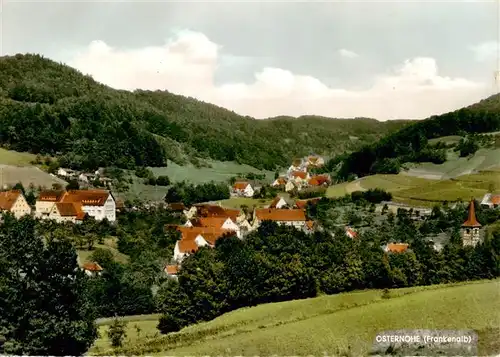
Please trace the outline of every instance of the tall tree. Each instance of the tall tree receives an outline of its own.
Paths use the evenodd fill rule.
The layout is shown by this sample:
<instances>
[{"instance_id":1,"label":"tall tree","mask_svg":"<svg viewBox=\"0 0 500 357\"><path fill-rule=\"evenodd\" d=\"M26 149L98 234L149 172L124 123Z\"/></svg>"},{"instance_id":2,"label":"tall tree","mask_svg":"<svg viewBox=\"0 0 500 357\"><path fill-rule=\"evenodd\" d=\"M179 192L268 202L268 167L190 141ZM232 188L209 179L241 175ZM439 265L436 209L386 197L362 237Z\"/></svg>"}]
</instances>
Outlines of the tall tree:
<instances>
[{"instance_id":1,"label":"tall tree","mask_svg":"<svg viewBox=\"0 0 500 357\"><path fill-rule=\"evenodd\" d=\"M50 238L45 242L35 234L35 221L29 217L25 217L18 221L8 214L0 230L0 261L2 265L0 272L0 342L0 354L21 355L80 355L86 352L97 337L97 329L94 322L94 314L87 299L86 290L87 276L78 268L76 253L69 241Z\"/></svg>"}]
</instances>

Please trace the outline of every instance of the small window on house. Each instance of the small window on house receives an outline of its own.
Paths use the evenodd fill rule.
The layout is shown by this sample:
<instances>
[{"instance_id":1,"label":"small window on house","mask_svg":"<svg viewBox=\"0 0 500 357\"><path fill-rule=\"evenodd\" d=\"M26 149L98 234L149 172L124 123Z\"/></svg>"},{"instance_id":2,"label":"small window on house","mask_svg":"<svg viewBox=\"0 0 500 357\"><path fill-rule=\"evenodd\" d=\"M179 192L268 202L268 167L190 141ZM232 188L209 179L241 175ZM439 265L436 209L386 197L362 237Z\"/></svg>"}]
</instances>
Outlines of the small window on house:
<instances>
[{"instance_id":1,"label":"small window on house","mask_svg":"<svg viewBox=\"0 0 500 357\"><path fill-rule=\"evenodd\" d=\"M470 230L468 227L466 230L467 235L468 234L470 234Z\"/></svg>"}]
</instances>

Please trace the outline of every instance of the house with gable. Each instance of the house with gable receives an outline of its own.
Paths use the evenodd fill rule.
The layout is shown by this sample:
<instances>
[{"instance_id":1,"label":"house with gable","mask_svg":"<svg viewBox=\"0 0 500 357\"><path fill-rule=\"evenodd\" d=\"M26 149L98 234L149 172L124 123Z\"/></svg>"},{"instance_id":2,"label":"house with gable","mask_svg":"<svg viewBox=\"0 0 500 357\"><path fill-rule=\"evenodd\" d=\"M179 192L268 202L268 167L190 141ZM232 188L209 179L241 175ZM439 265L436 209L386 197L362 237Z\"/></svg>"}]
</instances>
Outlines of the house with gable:
<instances>
[{"instance_id":1,"label":"house with gable","mask_svg":"<svg viewBox=\"0 0 500 357\"><path fill-rule=\"evenodd\" d=\"M56 221L58 223L70 222L73 223L81 223L85 216L85 214L82 209L82 204L78 202L57 202L53 204L53 205L48 215L46 218Z\"/></svg>"},{"instance_id":2,"label":"house with gable","mask_svg":"<svg viewBox=\"0 0 500 357\"><path fill-rule=\"evenodd\" d=\"M116 221L116 202L111 192L104 190L71 190L66 192L50 191L43 191L39 196L36 203L36 215L40 218L47 218L54 219L58 221L76 221L80 220L81 212L83 212L83 216L86 214L98 221L103 220L105 217L110 223ZM64 205L55 205L58 203L64 203Z\"/></svg>"},{"instance_id":3,"label":"house with gable","mask_svg":"<svg viewBox=\"0 0 500 357\"><path fill-rule=\"evenodd\" d=\"M165 266L164 271L167 276L173 278L173 279L177 279L177 275L179 270L179 266L176 264L170 264Z\"/></svg>"},{"instance_id":4,"label":"house with gable","mask_svg":"<svg viewBox=\"0 0 500 357\"><path fill-rule=\"evenodd\" d=\"M306 225L307 219L304 210L300 209L280 209L267 208L263 209L255 209L254 214L254 220L252 225L253 229L258 228L263 221L271 221L275 222L279 225L283 225L292 226L298 228L302 228Z\"/></svg>"},{"instance_id":5,"label":"house with gable","mask_svg":"<svg viewBox=\"0 0 500 357\"><path fill-rule=\"evenodd\" d=\"M327 175L316 175L314 176L313 176L308 179L308 185L314 187L328 186L330 183L330 177Z\"/></svg>"},{"instance_id":6,"label":"house with gable","mask_svg":"<svg viewBox=\"0 0 500 357\"><path fill-rule=\"evenodd\" d=\"M49 190L47 191L41 191L39 194L35 204L35 216L38 218L47 218L51 211L55 203L60 201L66 191L58 190L60 191L54 190Z\"/></svg>"},{"instance_id":7,"label":"house with gable","mask_svg":"<svg viewBox=\"0 0 500 357\"><path fill-rule=\"evenodd\" d=\"M483 198L480 204L481 204L482 207L489 208L499 208L500 206L500 194L496 194L488 193Z\"/></svg>"},{"instance_id":8,"label":"house with gable","mask_svg":"<svg viewBox=\"0 0 500 357\"><path fill-rule=\"evenodd\" d=\"M305 164L305 165L308 169L311 168L318 168L324 165L324 160L322 157L314 155L307 157Z\"/></svg>"},{"instance_id":9,"label":"house with gable","mask_svg":"<svg viewBox=\"0 0 500 357\"><path fill-rule=\"evenodd\" d=\"M63 203L70 202L81 203L83 212L94 218L95 220L100 221L106 218L110 222L116 222L116 202L111 192L104 190L70 190L72 191L67 191L60 201Z\"/></svg>"},{"instance_id":10,"label":"house with gable","mask_svg":"<svg viewBox=\"0 0 500 357\"><path fill-rule=\"evenodd\" d=\"M288 205L288 203L280 196L276 196L267 208L271 208L276 209L286 208Z\"/></svg>"},{"instance_id":11,"label":"house with gable","mask_svg":"<svg viewBox=\"0 0 500 357\"><path fill-rule=\"evenodd\" d=\"M98 264L94 262L87 262L83 264L82 269L85 273L87 275L90 277L96 277L102 274L103 268Z\"/></svg>"},{"instance_id":12,"label":"house with gable","mask_svg":"<svg viewBox=\"0 0 500 357\"><path fill-rule=\"evenodd\" d=\"M254 193L254 190L250 183L245 181L238 181L237 183L236 181L232 187L231 193L233 196L246 197L253 197Z\"/></svg>"},{"instance_id":13,"label":"house with gable","mask_svg":"<svg viewBox=\"0 0 500 357\"><path fill-rule=\"evenodd\" d=\"M407 243L389 243L383 247L383 250L387 253L403 253L407 251L409 247L409 244Z\"/></svg>"},{"instance_id":14,"label":"house with gable","mask_svg":"<svg viewBox=\"0 0 500 357\"><path fill-rule=\"evenodd\" d=\"M196 252L201 247L207 246L208 247L214 247L217 240L227 234L235 234L232 231L223 229L218 229L210 227L185 227L179 226L175 228L181 232L181 238L175 244L173 258L176 262L181 263L184 258Z\"/></svg>"},{"instance_id":15,"label":"house with gable","mask_svg":"<svg viewBox=\"0 0 500 357\"><path fill-rule=\"evenodd\" d=\"M287 184L288 180L286 177L279 177L270 185L273 187L283 187Z\"/></svg>"},{"instance_id":16,"label":"house with gable","mask_svg":"<svg viewBox=\"0 0 500 357\"><path fill-rule=\"evenodd\" d=\"M199 217L199 218L188 220L185 225L185 227L192 227L209 228L226 231L231 231L235 232L238 238L241 238L241 234L240 227L229 217Z\"/></svg>"},{"instance_id":17,"label":"house with gable","mask_svg":"<svg viewBox=\"0 0 500 357\"><path fill-rule=\"evenodd\" d=\"M30 215L32 211L31 207L26 200L21 190L10 190L6 191L0 192L0 210L3 212L10 212L14 217L18 219L26 215Z\"/></svg>"},{"instance_id":18,"label":"house with gable","mask_svg":"<svg viewBox=\"0 0 500 357\"><path fill-rule=\"evenodd\" d=\"M305 184L306 184L310 177L309 173L305 171L294 171L290 173L290 180L294 181L295 183L300 185Z\"/></svg>"}]
</instances>

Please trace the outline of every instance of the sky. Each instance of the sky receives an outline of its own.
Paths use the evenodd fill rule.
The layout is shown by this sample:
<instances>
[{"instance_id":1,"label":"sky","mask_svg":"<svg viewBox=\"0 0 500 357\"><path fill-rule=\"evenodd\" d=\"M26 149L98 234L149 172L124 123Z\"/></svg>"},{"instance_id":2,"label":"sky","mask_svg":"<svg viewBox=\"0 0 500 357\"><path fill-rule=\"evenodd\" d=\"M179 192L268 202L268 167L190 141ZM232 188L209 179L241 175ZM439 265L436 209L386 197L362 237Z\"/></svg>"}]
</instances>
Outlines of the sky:
<instances>
[{"instance_id":1,"label":"sky","mask_svg":"<svg viewBox=\"0 0 500 357\"><path fill-rule=\"evenodd\" d=\"M1 0L1 54L38 53L71 66L114 88L132 90L136 89L165 90L219 105L239 113L260 119L282 115L317 115L340 118L369 117L381 120L402 119L420 119L454 110L474 103L498 91L493 75L497 68L498 9L495 1L339 1L333 2L253 1L198 2L92 1L37 1Z\"/></svg>"}]
</instances>

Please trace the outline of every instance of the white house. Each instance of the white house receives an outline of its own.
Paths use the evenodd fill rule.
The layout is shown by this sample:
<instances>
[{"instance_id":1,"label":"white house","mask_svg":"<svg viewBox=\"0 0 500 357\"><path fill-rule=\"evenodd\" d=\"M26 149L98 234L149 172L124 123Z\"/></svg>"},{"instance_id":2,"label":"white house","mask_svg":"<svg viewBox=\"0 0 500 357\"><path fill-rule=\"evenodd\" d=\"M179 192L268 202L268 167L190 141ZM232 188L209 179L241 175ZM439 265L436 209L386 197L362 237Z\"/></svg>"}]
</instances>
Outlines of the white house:
<instances>
[{"instance_id":1,"label":"white house","mask_svg":"<svg viewBox=\"0 0 500 357\"><path fill-rule=\"evenodd\" d=\"M275 222L280 225L284 225L293 226L297 228L302 228L306 225L307 219L304 210L300 209L277 209L268 208L264 209L255 209L254 216L253 229L256 229L262 222L267 220Z\"/></svg>"},{"instance_id":2,"label":"white house","mask_svg":"<svg viewBox=\"0 0 500 357\"><path fill-rule=\"evenodd\" d=\"M60 167L57 171L57 175L60 176L66 177L70 176L70 171L72 170L61 168Z\"/></svg>"},{"instance_id":3,"label":"white house","mask_svg":"<svg viewBox=\"0 0 500 357\"><path fill-rule=\"evenodd\" d=\"M233 195L237 196L246 197L252 197L254 193L254 190L251 185L247 182L235 182L235 183L232 188L232 191Z\"/></svg>"},{"instance_id":4,"label":"white house","mask_svg":"<svg viewBox=\"0 0 500 357\"><path fill-rule=\"evenodd\" d=\"M286 177L277 177L279 178L275 179L271 185L273 187L277 187L284 186L286 185L288 180L287 179Z\"/></svg>"},{"instance_id":5,"label":"white house","mask_svg":"<svg viewBox=\"0 0 500 357\"><path fill-rule=\"evenodd\" d=\"M40 218L49 218L61 221L71 221L78 220L81 214L87 214L95 219L99 221L105 218L110 222L116 222L116 203L114 198L110 192L105 190L72 190L67 192L45 191L41 193L36 203L36 215ZM64 203L67 205L61 205L55 206L56 203ZM72 203L75 205L68 205L65 203Z\"/></svg>"},{"instance_id":6,"label":"white house","mask_svg":"<svg viewBox=\"0 0 500 357\"><path fill-rule=\"evenodd\" d=\"M480 205L486 208L495 208L500 207L500 194L495 194L487 193L483 198Z\"/></svg>"},{"instance_id":7,"label":"white house","mask_svg":"<svg viewBox=\"0 0 500 357\"><path fill-rule=\"evenodd\" d=\"M294 181L291 180L287 182L285 186L285 191L287 192L291 191L296 188L298 189L300 188L299 185L294 182Z\"/></svg>"},{"instance_id":8,"label":"white house","mask_svg":"<svg viewBox=\"0 0 500 357\"><path fill-rule=\"evenodd\" d=\"M35 216L38 218L44 218L49 215L55 203L60 201L65 192L63 191L57 191L51 190L53 191L41 191L39 194L35 204Z\"/></svg>"},{"instance_id":9,"label":"white house","mask_svg":"<svg viewBox=\"0 0 500 357\"><path fill-rule=\"evenodd\" d=\"M98 264L94 262L88 262L83 265L82 269L85 273L87 275L91 277L95 277L101 275L103 270L103 268Z\"/></svg>"},{"instance_id":10,"label":"white house","mask_svg":"<svg viewBox=\"0 0 500 357\"><path fill-rule=\"evenodd\" d=\"M82 173L78 176L78 180L82 182L88 183L89 181L88 176L86 174Z\"/></svg>"},{"instance_id":11,"label":"white house","mask_svg":"<svg viewBox=\"0 0 500 357\"><path fill-rule=\"evenodd\" d=\"M99 221L105 218L110 222L116 222L116 203L114 198L110 192L105 190L73 190L68 192L62 197L61 202L77 202L81 203L83 212L94 218L95 220Z\"/></svg>"},{"instance_id":12,"label":"white house","mask_svg":"<svg viewBox=\"0 0 500 357\"><path fill-rule=\"evenodd\" d=\"M268 208L271 208L280 209L287 206L288 204L282 197L278 196L271 202L271 203Z\"/></svg>"},{"instance_id":13,"label":"white house","mask_svg":"<svg viewBox=\"0 0 500 357\"><path fill-rule=\"evenodd\" d=\"M31 215L32 210L21 191L19 190L12 190L8 191L0 192L0 211L4 212L6 211L11 213L18 219L26 215Z\"/></svg>"},{"instance_id":14,"label":"white house","mask_svg":"<svg viewBox=\"0 0 500 357\"><path fill-rule=\"evenodd\" d=\"M241 233L240 226L234 222L231 218L227 217L200 217L200 218L189 220L185 223L184 227L193 227L210 228L218 230L235 232L238 238L241 238Z\"/></svg>"},{"instance_id":15,"label":"white house","mask_svg":"<svg viewBox=\"0 0 500 357\"><path fill-rule=\"evenodd\" d=\"M178 265L170 264L165 266L164 271L166 274L168 276L174 279L177 279L178 271L179 271L179 267Z\"/></svg>"},{"instance_id":16,"label":"white house","mask_svg":"<svg viewBox=\"0 0 500 357\"><path fill-rule=\"evenodd\" d=\"M86 213L83 212L81 203L75 202L55 202L52 206L48 216L42 216L42 218L47 218L55 221L58 223L70 222L73 223L81 223Z\"/></svg>"}]
</instances>

